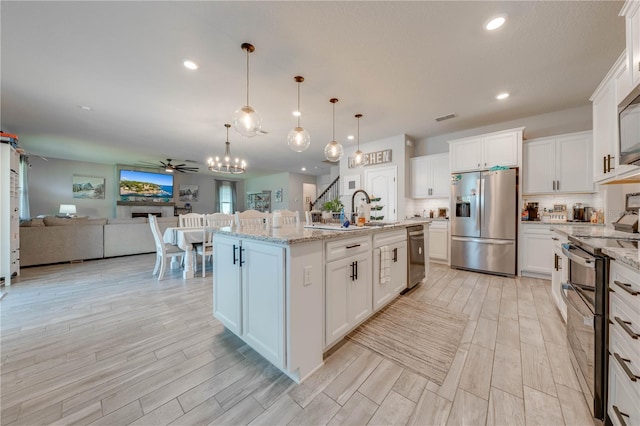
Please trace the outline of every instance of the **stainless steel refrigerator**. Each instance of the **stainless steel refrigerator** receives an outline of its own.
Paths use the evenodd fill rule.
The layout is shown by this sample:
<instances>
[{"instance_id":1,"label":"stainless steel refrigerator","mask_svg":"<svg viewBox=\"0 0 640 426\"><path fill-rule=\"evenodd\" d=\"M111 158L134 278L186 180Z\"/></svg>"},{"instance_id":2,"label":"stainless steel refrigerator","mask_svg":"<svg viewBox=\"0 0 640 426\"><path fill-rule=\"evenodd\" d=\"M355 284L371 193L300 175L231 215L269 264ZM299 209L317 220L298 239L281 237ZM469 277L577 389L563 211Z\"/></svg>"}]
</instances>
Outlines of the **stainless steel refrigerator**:
<instances>
[{"instance_id":1,"label":"stainless steel refrigerator","mask_svg":"<svg viewBox=\"0 0 640 426\"><path fill-rule=\"evenodd\" d=\"M517 202L518 172L516 168L506 170L461 173L452 175L451 256L451 267L511 276L516 275L517 249L516 239L517 233Z\"/></svg>"}]
</instances>

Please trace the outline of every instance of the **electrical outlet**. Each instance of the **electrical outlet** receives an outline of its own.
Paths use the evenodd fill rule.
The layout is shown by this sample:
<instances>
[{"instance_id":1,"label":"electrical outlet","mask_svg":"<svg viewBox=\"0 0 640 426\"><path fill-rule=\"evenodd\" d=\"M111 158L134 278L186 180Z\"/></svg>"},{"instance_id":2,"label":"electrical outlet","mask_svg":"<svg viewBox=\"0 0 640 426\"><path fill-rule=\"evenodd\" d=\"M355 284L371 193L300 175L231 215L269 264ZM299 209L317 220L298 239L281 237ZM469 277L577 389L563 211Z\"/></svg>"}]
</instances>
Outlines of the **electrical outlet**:
<instances>
[{"instance_id":1,"label":"electrical outlet","mask_svg":"<svg viewBox=\"0 0 640 426\"><path fill-rule=\"evenodd\" d=\"M304 267L304 277L303 284L304 286L308 286L312 284L311 273L312 268L311 266L308 266Z\"/></svg>"}]
</instances>

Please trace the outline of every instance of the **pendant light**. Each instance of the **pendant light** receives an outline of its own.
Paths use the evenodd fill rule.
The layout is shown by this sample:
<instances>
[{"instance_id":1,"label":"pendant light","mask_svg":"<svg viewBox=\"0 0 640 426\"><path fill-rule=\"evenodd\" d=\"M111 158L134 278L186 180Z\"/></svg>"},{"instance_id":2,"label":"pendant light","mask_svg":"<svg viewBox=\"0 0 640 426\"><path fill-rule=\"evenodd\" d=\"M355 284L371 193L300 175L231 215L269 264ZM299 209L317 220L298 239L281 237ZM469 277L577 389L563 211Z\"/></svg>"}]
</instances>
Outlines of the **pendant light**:
<instances>
[{"instance_id":1,"label":"pendant light","mask_svg":"<svg viewBox=\"0 0 640 426\"><path fill-rule=\"evenodd\" d=\"M339 101L336 97L329 100L333 105L333 126L332 141L328 143L325 147L324 152L325 158L329 161L334 162L338 162L342 157L344 153L343 147L340 143L336 141L335 134L335 104Z\"/></svg>"},{"instance_id":2,"label":"pendant light","mask_svg":"<svg viewBox=\"0 0 640 426\"><path fill-rule=\"evenodd\" d=\"M304 82L304 77L300 76L297 76L293 78L297 83L298 88L297 91L298 95L297 100L297 109L295 114L297 117L297 126L290 131L287 138L287 142L290 149L296 152L304 152L310 145L310 135L305 129L300 126L300 117L301 113L300 108L300 83Z\"/></svg>"},{"instance_id":3,"label":"pendant light","mask_svg":"<svg viewBox=\"0 0 640 426\"><path fill-rule=\"evenodd\" d=\"M362 167L364 164L364 153L360 150L359 145L359 121L362 116L362 114L356 114L355 117L357 120L358 125L357 126L357 149L353 154L351 158L353 166L356 167Z\"/></svg>"},{"instance_id":4,"label":"pendant light","mask_svg":"<svg viewBox=\"0 0 640 426\"><path fill-rule=\"evenodd\" d=\"M226 139L224 156L222 158L218 157L208 159L208 169L213 172L227 174L238 174L245 173L246 169L246 161L239 158L232 159L230 152L229 132L230 124L225 124L227 137Z\"/></svg>"},{"instance_id":5,"label":"pendant light","mask_svg":"<svg viewBox=\"0 0 640 426\"><path fill-rule=\"evenodd\" d=\"M247 52L246 82L247 88L246 92L247 94L246 105L235 111L233 118L233 125L235 130L244 137L252 137L256 135L261 128L261 116L249 105L249 54L255 51L255 47L249 43L242 43L241 48Z\"/></svg>"}]
</instances>

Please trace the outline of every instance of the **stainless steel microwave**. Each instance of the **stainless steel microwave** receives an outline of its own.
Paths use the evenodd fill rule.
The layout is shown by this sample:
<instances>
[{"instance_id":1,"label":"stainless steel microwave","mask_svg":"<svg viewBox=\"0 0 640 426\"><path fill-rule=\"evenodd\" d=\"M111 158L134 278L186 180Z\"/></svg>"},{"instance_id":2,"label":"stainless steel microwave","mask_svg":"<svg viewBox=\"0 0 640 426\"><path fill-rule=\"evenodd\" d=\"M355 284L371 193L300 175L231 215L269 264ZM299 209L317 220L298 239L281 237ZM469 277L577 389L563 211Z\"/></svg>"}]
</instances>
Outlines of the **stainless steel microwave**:
<instances>
[{"instance_id":1,"label":"stainless steel microwave","mask_svg":"<svg viewBox=\"0 0 640 426\"><path fill-rule=\"evenodd\" d=\"M631 164L640 165L640 85L619 105L619 148L620 164Z\"/></svg>"}]
</instances>

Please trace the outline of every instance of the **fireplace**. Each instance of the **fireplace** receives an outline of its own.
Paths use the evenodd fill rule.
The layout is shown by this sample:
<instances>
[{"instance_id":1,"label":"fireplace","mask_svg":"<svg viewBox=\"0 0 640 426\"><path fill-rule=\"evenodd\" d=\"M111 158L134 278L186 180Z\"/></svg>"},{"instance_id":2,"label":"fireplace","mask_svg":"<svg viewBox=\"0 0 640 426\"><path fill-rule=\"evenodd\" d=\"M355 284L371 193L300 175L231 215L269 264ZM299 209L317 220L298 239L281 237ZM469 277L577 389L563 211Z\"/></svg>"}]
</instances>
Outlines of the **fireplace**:
<instances>
[{"instance_id":1,"label":"fireplace","mask_svg":"<svg viewBox=\"0 0 640 426\"><path fill-rule=\"evenodd\" d=\"M117 201L117 207L116 218L125 218L146 217L150 214L163 217L170 217L174 216L174 207L175 203L171 202L135 202Z\"/></svg>"}]
</instances>

